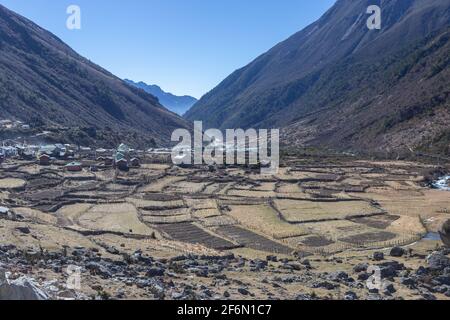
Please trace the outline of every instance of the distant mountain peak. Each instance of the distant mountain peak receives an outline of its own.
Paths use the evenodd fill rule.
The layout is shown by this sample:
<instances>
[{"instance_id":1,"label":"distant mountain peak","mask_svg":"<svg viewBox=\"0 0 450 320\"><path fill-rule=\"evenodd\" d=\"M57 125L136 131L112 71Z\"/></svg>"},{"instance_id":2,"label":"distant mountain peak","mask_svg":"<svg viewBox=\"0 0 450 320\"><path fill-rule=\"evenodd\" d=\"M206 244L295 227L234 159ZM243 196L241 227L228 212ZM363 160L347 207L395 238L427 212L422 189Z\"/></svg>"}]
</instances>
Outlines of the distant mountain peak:
<instances>
[{"instance_id":1,"label":"distant mountain peak","mask_svg":"<svg viewBox=\"0 0 450 320\"><path fill-rule=\"evenodd\" d=\"M182 96L178 96L168 92L166 92L159 86L154 84L152 85L147 84L143 81L135 82L126 78L124 81L133 86L141 89L149 93L158 98L159 102L165 107L171 111L176 113L182 115L188 111L198 100L191 96L186 95Z\"/></svg>"}]
</instances>

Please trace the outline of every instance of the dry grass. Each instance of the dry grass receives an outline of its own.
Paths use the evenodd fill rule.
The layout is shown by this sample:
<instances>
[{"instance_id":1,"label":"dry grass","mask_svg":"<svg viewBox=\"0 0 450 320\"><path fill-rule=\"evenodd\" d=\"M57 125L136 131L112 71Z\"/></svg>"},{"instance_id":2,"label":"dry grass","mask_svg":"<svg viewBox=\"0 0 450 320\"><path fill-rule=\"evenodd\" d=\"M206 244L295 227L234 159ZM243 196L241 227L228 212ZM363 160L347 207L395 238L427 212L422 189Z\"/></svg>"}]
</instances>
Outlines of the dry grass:
<instances>
[{"instance_id":1,"label":"dry grass","mask_svg":"<svg viewBox=\"0 0 450 320\"><path fill-rule=\"evenodd\" d=\"M281 183L276 190L278 194L279 193L284 193L288 194L295 193L303 193L298 184L290 183Z\"/></svg>"},{"instance_id":2,"label":"dry grass","mask_svg":"<svg viewBox=\"0 0 450 320\"><path fill-rule=\"evenodd\" d=\"M190 199L186 199L186 205L195 210L206 209L216 209L217 207L216 200L214 199L194 199L188 198Z\"/></svg>"},{"instance_id":3,"label":"dry grass","mask_svg":"<svg viewBox=\"0 0 450 320\"><path fill-rule=\"evenodd\" d=\"M25 181L21 179L10 178L6 178L4 179L0 179L0 190L16 189L24 187L26 183Z\"/></svg>"},{"instance_id":4,"label":"dry grass","mask_svg":"<svg viewBox=\"0 0 450 320\"><path fill-rule=\"evenodd\" d=\"M261 198L272 198L277 196L277 194L273 191L263 191L243 190L238 190L232 189L228 191L227 195L236 196L236 197Z\"/></svg>"},{"instance_id":5,"label":"dry grass","mask_svg":"<svg viewBox=\"0 0 450 320\"><path fill-rule=\"evenodd\" d=\"M364 201L325 202L320 202L289 200L275 200L275 205L287 221L293 223L302 223L314 221L337 220L345 219L356 216L367 216L383 212L382 211L372 206L368 203Z\"/></svg>"},{"instance_id":6,"label":"dry grass","mask_svg":"<svg viewBox=\"0 0 450 320\"><path fill-rule=\"evenodd\" d=\"M191 222L192 220L190 213L189 215L182 215L162 216L154 216L148 215L142 216L142 220L147 223L152 224L170 224L187 222Z\"/></svg>"},{"instance_id":7,"label":"dry grass","mask_svg":"<svg viewBox=\"0 0 450 320\"><path fill-rule=\"evenodd\" d=\"M27 208L15 208L14 211L24 217L25 219L38 222L44 224L46 224L57 225L58 219L55 215L49 214L35 209Z\"/></svg>"},{"instance_id":8,"label":"dry grass","mask_svg":"<svg viewBox=\"0 0 450 320\"><path fill-rule=\"evenodd\" d=\"M0 243L5 244L15 244L20 249L25 250L30 249L39 252L41 248L51 252L63 250L64 245L73 248L79 246L98 249L106 258L108 255L105 251L87 238L76 232L50 225L45 224L34 224L4 220L0 220L0 225L2 232L0 232ZM24 234L17 230L18 227L28 227L30 230L30 234Z\"/></svg>"},{"instance_id":9,"label":"dry grass","mask_svg":"<svg viewBox=\"0 0 450 320\"><path fill-rule=\"evenodd\" d=\"M192 214L194 218L200 219L209 218L219 216L221 215L220 211L217 209L198 209L200 210L195 210Z\"/></svg>"},{"instance_id":10,"label":"dry grass","mask_svg":"<svg viewBox=\"0 0 450 320\"><path fill-rule=\"evenodd\" d=\"M146 235L150 235L155 231L139 221L136 208L132 205L123 203L125 204L116 204L112 205L108 204L100 205L96 205L80 215L77 221L79 225L85 228L93 230L118 232L127 234Z\"/></svg>"},{"instance_id":11,"label":"dry grass","mask_svg":"<svg viewBox=\"0 0 450 320\"><path fill-rule=\"evenodd\" d=\"M184 177L173 176L170 176L159 179L150 184L144 186L139 189L140 192L152 192L156 193L157 192L161 192L167 187L177 182L181 181L185 179Z\"/></svg>"},{"instance_id":12,"label":"dry grass","mask_svg":"<svg viewBox=\"0 0 450 320\"><path fill-rule=\"evenodd\" d=\"M199 193L205 189L208 183L192 182L185 181L181 181L172 184L167 188L167 192L170 192L184 194L188 194Z\"/></svg>"},{"instance_id":13,"label":"dry grass","mask_svg":"<svg viewBox=\"0 0 450 320\"><path fill-rule=\"evenodd\" d=\"M184 203L182 200L164 201L147 200L135 198L127 198L126 201L130 203L131 203L138 208L145 208L149 210L161 208L168 209L174 209L182 207L184 207Z\"/></svg>"},{"instance_id":14,"label":"dry grass","mask_svg":"<svg viewBox=\"0 0 450 320\"><path fill-rule=\"evenodd\" d=\"M275 210L268 205L258 205L254 206L231 206L231 211L229 214L245 227L256 230L276 239L280 239L302 235L307 234L306 230L298 226L292 225L281 220Z\"/></svg>"},{"instance_id":15,"label":"dry grass","mask_svg":"<svg viewBox=\"0 0 450 320\"><path fill-rule=\"evenodd\" d=\"M160 210L141 210L140 212L142 216L150 216L160 217L181 216L185 216L190 214L191 210L190 208L176 208L178 209Z\"/></svg>"},{"instance_id":16,"label":"dry grass","mask_svg":"<svg viewBox=\"0 0 450 320\"><path fill-rule=\"evenodd\" d=\"M231 217L226 215L217 215L219 216L214 216L208 217L201 219L200 224L206 227L216 227L233 225L237 224L237 221Z\"/></svg>"}]
</instances>

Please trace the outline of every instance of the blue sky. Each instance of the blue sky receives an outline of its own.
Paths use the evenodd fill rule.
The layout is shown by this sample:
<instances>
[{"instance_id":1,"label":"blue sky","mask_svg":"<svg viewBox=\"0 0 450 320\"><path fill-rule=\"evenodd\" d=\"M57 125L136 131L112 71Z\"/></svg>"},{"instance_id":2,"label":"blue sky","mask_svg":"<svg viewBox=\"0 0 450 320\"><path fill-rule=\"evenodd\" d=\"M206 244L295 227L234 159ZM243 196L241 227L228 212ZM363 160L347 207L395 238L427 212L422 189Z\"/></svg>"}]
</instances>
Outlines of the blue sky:
<instances>
[{"instance_id":1,"label":"blue sky","mask_svg":"<svg viewBox=\"0 0 450 320\"><path fill-rule=\"evenodd\" d=\"M163 89L180 95L189 94L198 98L213 88L233 71L244 66L279 42L313 22L334 4L335 0L124 0L0 0L0 4L30 19L55 34L81 54L120 77L160 85ZM82 30L71 30L66 29L66 8L72 4L80 6L82 15Z\"/></svg>"}]
</instances>

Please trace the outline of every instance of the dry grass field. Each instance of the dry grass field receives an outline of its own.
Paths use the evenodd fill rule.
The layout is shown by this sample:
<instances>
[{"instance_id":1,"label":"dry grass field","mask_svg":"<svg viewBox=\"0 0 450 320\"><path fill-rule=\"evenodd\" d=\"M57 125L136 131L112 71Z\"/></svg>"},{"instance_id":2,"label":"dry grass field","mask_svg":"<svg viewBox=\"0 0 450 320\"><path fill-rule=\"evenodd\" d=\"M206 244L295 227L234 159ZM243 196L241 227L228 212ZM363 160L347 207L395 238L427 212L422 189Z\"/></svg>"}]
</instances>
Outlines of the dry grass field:
<instances>
[{"instance_id":1,"label":"dry grass field","mask_svg":"<svg viewBox=\"0 0 450 320\"><path fill-rule=\"evenodd\" d=\"M354 217L375 215L384 213L382 210L373 206L369 203L364 201L332 201L328 202L322 201L285 200L284 200L275 200L274 202L276 207L280 212L283 218L290 223L303 223L316 221L339 220L349 219Z\"/></svg>"},{"instance_id":2,"label":"dry grass field","mask_svg":"<svg viewBox=\"0 0 450 320\"><path fill-rule=\"evenodd\" d=\"M23 179L6 178L4 179L0 179L0 190L11 190L15 189L22 188L26 185L26 181L22 180Z\"/></svg>"},{"instance_id":3,"label":"dry grass field","mask_svg":"<svg viewBox=\"0 0 450 320\"><path fill-rule=\"evenodd\" d=\"M298 290L326 294L326 290L309 287L293 280L281 284L287 291L271 286L280 272L291 277L304 267L295 266L287 267L281 262L264 274L267 284L263 284L254 269L254 260L273 255L295 262L298 256L307 256L314 266L314 272L351 269L355 264L368 259L376 250L388 250L396 245L426 253L440 243L422 239L428 232L437 232L444 221L450 217L450 197L448 192L432 189L424 184L425 174L434 168L424 164L398 161L378 162L349 160L343 161L333 160L333 164L323 164L319 160L301 159L288 159L277 175L261 176L254 170L235 168L211 170L207 167L184 169L164 165L144 163L141 167L125 172L116 171L112 168L103 168L97 172L65 173L59 166L41 167L26 162L14 167L7 163L0 167L0 206L6 206L16 215L15 220L0 219L0 244L12 243L22 250L61 250L65 247L91 248L101 257L114 259L141 252L157 259L171 259L181 255L205 255L218 256L232 253L249 261L242 269L225 268L227 275L254 288L255 298L283 297ZM402 287L397 290L405 297L412 297L411 292ZM402 261L418 267L417 259L411 257ZM343 293L336 289L332 296L337 299ZM199 278L188 278L198 284ZM272 291L273 297L266 294L267 290ZM131 297L136 293L128 290Z\"/></svg>"},{"instance_id":4,"label":"dry grass field","mask_svg":"<svg viewBox=\"0 0 450 320\"><path fill-rule=\"evenodd\" d=\"M291 224L280 219L277 212L269 205L249 205L247 206L230 206L231 210L228 214L238 221L243 226L252 230L257 230L270 237L277 239L281 239L299 236L307 234L307 231L300 226Z\"/></svg>"}]
</instances>

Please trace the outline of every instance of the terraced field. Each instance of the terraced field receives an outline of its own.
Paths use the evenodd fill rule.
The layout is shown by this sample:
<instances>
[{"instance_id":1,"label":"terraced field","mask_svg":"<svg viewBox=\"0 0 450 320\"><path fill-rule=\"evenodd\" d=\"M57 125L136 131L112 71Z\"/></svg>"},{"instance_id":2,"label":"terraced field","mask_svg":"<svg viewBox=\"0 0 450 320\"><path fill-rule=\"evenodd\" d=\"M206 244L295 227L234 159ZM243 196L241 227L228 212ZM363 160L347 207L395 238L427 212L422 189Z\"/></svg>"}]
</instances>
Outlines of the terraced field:
<instances>
[{"instance_id":1,"label":"terraced field","mask_svg":"<svg viewBox=\"0 0 450 320\"><path fill-rule=\"evenodd\" d=\"M234 240L241 245L252 249L266 252L271 253L281 254L285 254L290 255L293 251L293 249L289 247L276 242L269 239L256 233L240 227L236 226L225 226L217 229L217 231L225 236Z\"/></svg>"},{"instance_id":2,"label":"terraced field","mask_svg":"<svg viewBox=\"0 0 450 320\"><path fill-rule=\"evenodd\" d=\"M332 159L330 164L327 159L285 158L283 166L275 176L261 176L258 171L242 168L179 168L164 164L143 163L141 167L122 172L106 167L95 172L67 173L62 166L54 165L41 167L33 163L17 161L17 166L3 163L0 173L0 204L13 208L30 208L22 211L23 216L37 221L75 230L115 235L138 236L145 238L160 237L165 240L199 244L212 249L229 249L238 245L266 253L280 252L287 253L297 250L313 250L320 247L332 252L365 248L369 249L393 243L412 243L428 231L435 231L450 211L449 195L423 186L424 174L434 168L425 164L402 162L380 162L360 161L350 158L343 160Z\"/></svg>"},{"instance_id":3,"label":"terraced field","mask_svg":"<svg viewBox=\"0 0 450 320\"><path fill-rule=\"evenodd\" d=\"M237 245L220 237L212 235L212 234L191 223L175 223L171 224L165 224L158 226L158 229L167 234L172 238L177 241L203 245L211 248L223 250L227 249L231 249L237 247Z\"/></svg>"}]
</instances>

